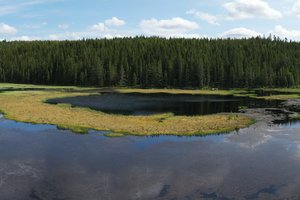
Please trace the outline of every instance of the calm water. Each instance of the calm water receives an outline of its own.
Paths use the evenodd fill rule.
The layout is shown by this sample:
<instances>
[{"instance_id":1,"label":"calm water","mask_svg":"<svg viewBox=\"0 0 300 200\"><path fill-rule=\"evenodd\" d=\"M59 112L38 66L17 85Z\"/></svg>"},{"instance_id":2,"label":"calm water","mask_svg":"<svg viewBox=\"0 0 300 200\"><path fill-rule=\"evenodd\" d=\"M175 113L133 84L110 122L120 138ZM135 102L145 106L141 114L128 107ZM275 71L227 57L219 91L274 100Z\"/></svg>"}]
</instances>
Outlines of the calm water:
<instances>
[{"instance_id":1,"label":"calm water","mask_svg":"<svg viewBox=\"0 0 300 200\"><path fill-rule=\"evenodd\" d=\"M69 103L75 106L79 106L88 107L109 113L123 114L128 115L147 115L151 114L171 112L177 115L199 115L212 114L224 112L238 112L241 107L255 108L278 107L281 102L279 101L268 101L260 99L244 98L240 98L228 96L194 95L181 95L159 94L145 94L147 95L139 94L115 94L108 93L101 95L95 95L82 97L72 97L60 99L54 99L47 102L52 103Z\"/></svg>"},{"instance_id":2,"label":"calm water","mask_svg":"<svg viewBox=\"0 0 300 200\"><path fill-rule=\"evenodd\" d=\"M287 198L294 199L300 199L300 123L277 125L272 127L262 124L257 124L251 127L232 134L206 137L139 137L105 138L101 132L91 132L87 135L77 135L67 131L56 130L55 126L18 123L0 118L0 199L29 200L51 199L66 200L73 199L77 200L112 199L122 200L141 199L157 200L164 199L279 199Z\"/></svg>"}]
</instances>

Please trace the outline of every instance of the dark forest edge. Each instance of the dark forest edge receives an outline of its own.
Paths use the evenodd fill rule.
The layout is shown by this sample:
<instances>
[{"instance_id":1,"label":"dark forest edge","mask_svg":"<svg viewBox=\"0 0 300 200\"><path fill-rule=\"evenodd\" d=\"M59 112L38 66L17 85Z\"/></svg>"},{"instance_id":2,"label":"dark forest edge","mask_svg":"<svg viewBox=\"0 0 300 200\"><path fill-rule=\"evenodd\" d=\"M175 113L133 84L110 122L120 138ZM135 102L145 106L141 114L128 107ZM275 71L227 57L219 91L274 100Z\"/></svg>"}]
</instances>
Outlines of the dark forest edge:
<instances>
[{"instance_id":1,"label":"dark forest edge","mask_svg":"<svg viewBox=\"0 0 300 200\"><path fill-rule=\"evenodd\" d=\"M8 42L4 41L0 42L0 82L5 82L52 85L107 87L169 88L229 88L286 87L296 87L300 85L300 42L283 41L277 38L257 38L236 40L228 39L174 39L135 37L137 38L124 38L71 41L40 41L24 42L20 41Z\"/></svg>"}]
</instances>

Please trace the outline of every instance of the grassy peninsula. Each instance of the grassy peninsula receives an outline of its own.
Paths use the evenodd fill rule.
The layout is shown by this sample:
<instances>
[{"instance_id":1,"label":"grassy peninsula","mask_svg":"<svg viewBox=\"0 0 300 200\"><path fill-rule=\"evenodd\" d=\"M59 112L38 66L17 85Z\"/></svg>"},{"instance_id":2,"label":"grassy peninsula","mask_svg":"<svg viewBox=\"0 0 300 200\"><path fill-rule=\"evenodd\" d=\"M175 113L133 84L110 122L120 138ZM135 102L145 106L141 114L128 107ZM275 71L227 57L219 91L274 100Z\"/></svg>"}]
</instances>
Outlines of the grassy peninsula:
<instances>
[{"instance_id":1,"label":"grassy peninsula","mask_svg":"<svg viewBox=\"0 0 300 200\"><path fill-rule=\"evenodd\" d=\"M86 133L89 129L110 131L114 132L106 136L136 135L141 136L164 135L176 135L181 136L204 135L228 132L246 127L253 123L253 119L237 114L221 114L202 116L175 116L169 113L147 116L129 116L104 113L86 108L73 107L67 104L63 104L53 105L45 103L48 99L57 98L79 96L95 94L87 91L83 92L87 88L72 88L74 91L65 90L71 88L58 88L52 87L42 91L7 91L0 93L0 109L6 118L22 122L57 125L60 129L69 129L78 133ZM13 85L16 90L19 86ZM39 86L30 86L33 88ZM24 88L25 86L19 85Z\"/></svg>"}]
</instances>

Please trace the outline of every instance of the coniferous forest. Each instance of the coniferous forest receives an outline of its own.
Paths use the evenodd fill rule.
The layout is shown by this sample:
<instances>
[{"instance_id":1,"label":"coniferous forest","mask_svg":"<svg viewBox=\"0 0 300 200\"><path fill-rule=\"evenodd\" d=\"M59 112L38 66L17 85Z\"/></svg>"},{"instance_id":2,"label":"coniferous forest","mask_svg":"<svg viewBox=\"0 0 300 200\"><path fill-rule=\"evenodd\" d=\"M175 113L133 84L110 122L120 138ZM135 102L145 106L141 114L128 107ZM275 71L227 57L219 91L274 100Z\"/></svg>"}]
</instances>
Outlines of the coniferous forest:
<instances>
[{"instance_id":1,"label":"coniferous forest","mask_svg":"<svg viewBox=\"0 0 300 200\"><path fill-rule=\"evenodd\" d=\"M29 42L19 41L10 42L4 41L0 42L0 81L2 82L61 85L96 86L100 87L107 86L152 87L189 88L218 87L216 88L251 87L292 87L300 85L300 43L282 40L275 38L257 38L236 40L230 39L172 39L137 37L135 38L124 38L71 41L33 41Z\"/></svg>"}]
</instances>

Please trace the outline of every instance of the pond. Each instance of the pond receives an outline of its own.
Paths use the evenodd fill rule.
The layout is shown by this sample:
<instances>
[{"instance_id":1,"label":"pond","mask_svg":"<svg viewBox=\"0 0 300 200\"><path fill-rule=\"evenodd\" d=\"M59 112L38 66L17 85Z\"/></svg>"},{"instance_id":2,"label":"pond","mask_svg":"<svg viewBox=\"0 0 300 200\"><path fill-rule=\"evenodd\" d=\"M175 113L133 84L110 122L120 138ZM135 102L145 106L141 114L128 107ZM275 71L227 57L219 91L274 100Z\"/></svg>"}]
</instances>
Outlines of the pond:
<instances>
[{"instance_id":1,"label":"pond","mask_svg":"<svg viewBox=\"0 0 300 200\"><path fill-rule=\"evenodd\" d=\"M275 108L280 105L281 101L269 101L261 99L247 98L248 97L241 98L230 96L195 95L149 94L143 94L133 93L129 94L111 93L104 93L100 95L82 96L48 100L47 102L55 104L60 103L68 103L75 106L87 107L109 113L129 115L145 115L161 113L167 113L171 112L177 115L203 115L227 112L238 112L240 108Z\"/></svg>"},{"instance_id":2,"label":"pond","mask_svg":"<svg viewBox=\"0 0 300 200\"><path fill-rule=\"evenodd\" d=\"M151 200L172 199L293 199L300 199L300 122L269 126L263 123L259 123L245 129L226 135L202 137L175 137L171 136L107 138L103 136L103 132L90 131L88 135L78 135L68 131L58 130L55 126L47 125L35 125L11 121L1 118L0 123L0 199L28 200L51 199L69 199L80 200L109 199L116 200L147 199Z\"/></svg>"}]
</instances>

